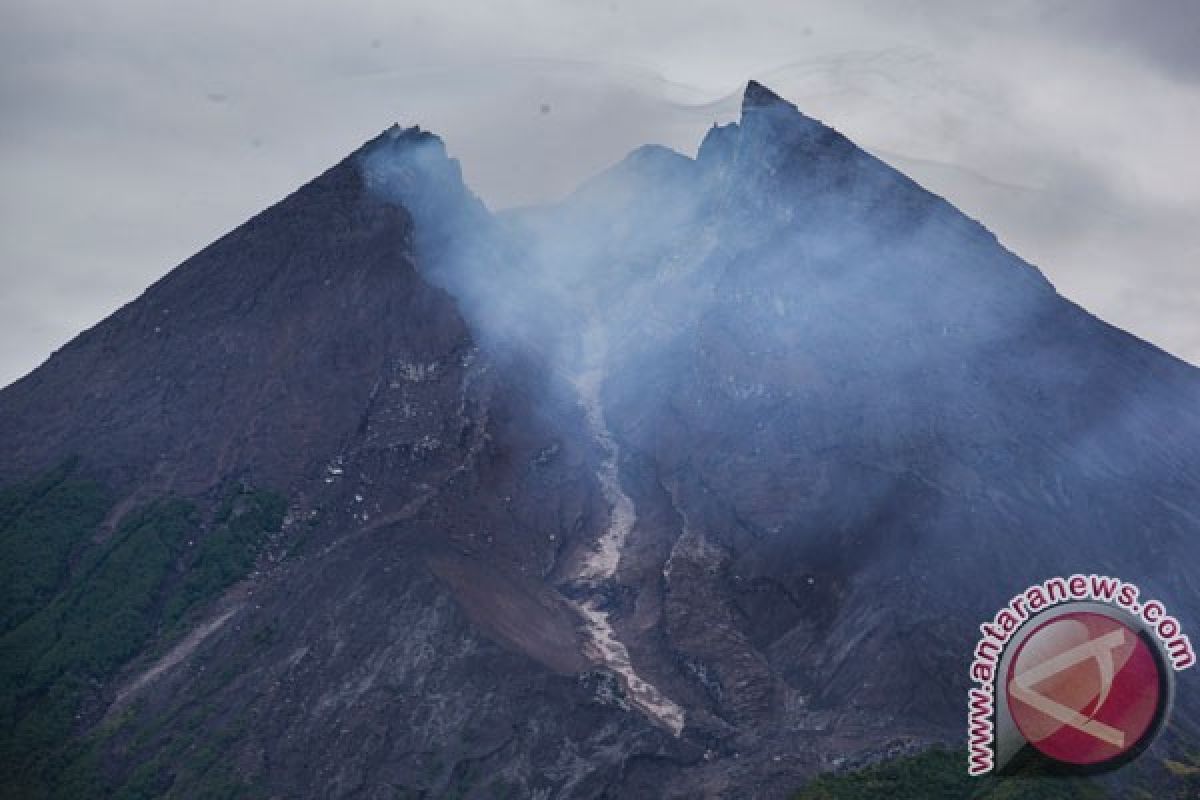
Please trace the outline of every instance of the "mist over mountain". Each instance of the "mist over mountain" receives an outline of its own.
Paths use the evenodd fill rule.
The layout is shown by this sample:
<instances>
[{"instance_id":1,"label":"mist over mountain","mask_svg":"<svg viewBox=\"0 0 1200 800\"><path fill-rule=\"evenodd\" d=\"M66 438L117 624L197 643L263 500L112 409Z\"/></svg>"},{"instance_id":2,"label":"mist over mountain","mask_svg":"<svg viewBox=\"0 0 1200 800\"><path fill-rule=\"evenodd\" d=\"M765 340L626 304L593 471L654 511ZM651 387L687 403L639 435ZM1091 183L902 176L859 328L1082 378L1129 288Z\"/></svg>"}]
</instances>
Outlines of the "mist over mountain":
<instances>
[{"instance_id":1,"label":"mist over mountain","mask_svg":"<svg viewBox=\"0 0 1200 800\"><path fill-rule=\"evenodd\" d=\"M737 123L711 129L694 158L646 145L557 204L493 214L472 194L439 137L415 128L387 130L323 175L188 260L138 298L0 394L0 522L6 561L37 566L34 577L8 590L0 636L6 736L0 743L4 796L639 797L786 797L814 774L963 739L967 666L978 629L1014 592L1052 575L1097 572L1132 580L1187 622L1200 617L1200 371L1086 314L978 223L753 81ZM1148 780L1163 781L1161 759L1195 745L1200 684L1181 673L1174 727L1143 764Z\"/></svg>"}]
</instances>

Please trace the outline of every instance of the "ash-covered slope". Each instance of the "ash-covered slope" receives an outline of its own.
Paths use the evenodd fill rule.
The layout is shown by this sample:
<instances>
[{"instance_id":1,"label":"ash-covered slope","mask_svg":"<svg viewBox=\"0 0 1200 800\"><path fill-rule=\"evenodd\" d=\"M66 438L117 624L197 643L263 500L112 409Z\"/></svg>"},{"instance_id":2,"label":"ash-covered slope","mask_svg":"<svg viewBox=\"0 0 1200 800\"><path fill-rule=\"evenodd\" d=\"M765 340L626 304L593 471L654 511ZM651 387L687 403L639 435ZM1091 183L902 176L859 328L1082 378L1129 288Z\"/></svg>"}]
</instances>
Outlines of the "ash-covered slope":
<instances>
[{"instance_id":1,"label":"ash-covered slope","mask_svg":"<svg viewBox=\"0 0 1200 800\"><path fill-rule=\"evenodd\" d=\"M47 363L0 393L0 439L5 445L0 477L7 479L45 469L71 454L81 457L85 469L125 489L195 493L229 478L245 478L285 488L322 475L328 455L353 437L386 370L400 364L420 365L442 360L469 347L469 335L450 298L420 280L411 259L412 224L405 210L370 199L353 160L347 160L186 261L138 298L55 353Z\"/></svg>"},{"instance_id":2,"label":"ash-covered slope","mask_svg":"<svg viewBox=\"0 0 1200 800\"><path fill-rule=\"evenodd\" d=\"M739 123L710 130L695 159L646 146L557 205L494 217L470 193L439 139L416 130L390 130L323 176L187 262L141 297L0 395L1 476L25 481L73 456L75 474L111 487L103 524L66 542L62 576L31 594L46 606L0 637L0 654L17 654L0 711L18 733L40 718L45 693L72 691L71 747L0 741L6 784L25 796L127 791L190 797L214 790L255 796L784 797L812 773L935 741L961 742L966 670L978 623L1025 585L1060 572L1101 572L1135 580L1187 620L1200 618L1200 593L1188 567L1200 562L1200 372L1085 314L975 222L753 82ZM174 491L198 504L192 535L202 546L228 528L221 498L231 484L285 494L289 515L244 578L196 596L178 625L160 621L203 562L181 554L140 613L160 622L114 670L69 661L71 682L46 683L64 661L29 644L85 589L141 504ZM1176 735L1187 738L1198 688L1185 672Z\"/></svg>"},{"instance_id":3,"label":"ash-covered slope","mask_svg":"<svg viewBox=\"0 0 1200 800\"><path fill-rule=\"evenodd\" d=\"M1021 588L1050 576L1078 572L1120 575L1192 618L1200 617L1200 539L1200 372L1093 317L1058 295L1040 273L1004 249L983 227L757 84L750 84L739 123L710 131L695 160L646 147L557 207L515 219L547 275L557 272L574 241L594 243L569 269L575 292L584 329L608 343L604 406L628 461L627 479L662 520L639 528L630 544L655 556L623 565L623 578L651 596L672 663L707 693L689 717L695 731L775 752L784 764L801 752L832 759L941 731L960 732L967 659L979 625ZM1183 673L1177 727L1195 736L1196 680ZM771 787L779 762L742 762L741 786ZM603 313L588 313L598 294Z\"/></svg>"},{"instance_id":4,"label":"ash-covered slope","mask_svg":"<svg viewBox=\"0 0 1200 800\"><path fill-rule=\"evenodd\" d=\"M596 793L638 755L678 746L672 736L629 708L611 674L594 670L576 605L546 582L562 549L602 531L609 518L581 408L554 400L549 377L519 351L481 352L451 297L421 277L413 212L370 191L365 159L382 151L401 161L425 145L439 150L439 175L393 174L392 189L411 181L441 194L477 211L436 139L417 130L392 129L305 187L182 265L142 297L67 346L31 375L0 394L6 484L0 502L5 559L38 561L39 579L12 596L24 609L0 629L1 796L25 798L120 795L272 794L291 797L454 793L462 789ZM256 530L258 497L266 490L287 500L281 529ZM82 631L75 619L101 622Z\"/></svg>"}]
</instances>

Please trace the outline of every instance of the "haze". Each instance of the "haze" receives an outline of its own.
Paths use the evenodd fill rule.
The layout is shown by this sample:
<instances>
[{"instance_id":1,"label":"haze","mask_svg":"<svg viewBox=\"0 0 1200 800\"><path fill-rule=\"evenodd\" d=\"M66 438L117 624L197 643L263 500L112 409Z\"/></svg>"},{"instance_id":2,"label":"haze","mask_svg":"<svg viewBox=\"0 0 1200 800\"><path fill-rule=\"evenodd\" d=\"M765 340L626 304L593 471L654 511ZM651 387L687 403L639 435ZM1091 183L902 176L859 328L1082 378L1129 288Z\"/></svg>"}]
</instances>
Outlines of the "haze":
<instances>
[{"instance_id":1,"label":"haze","mask_svg":"<svg viewBox=\"0 0 1200 800\"><path fill-rule=\"evenodd\" d=\"M1194 363L1200 363L1200 161L1194 154L1200 120L1200 7L1184 2L1010 3L1001 10L934 0L902 4L827 2L514 3L510 4L352 2L316 9L293 3L71 3L19 1L0 12L0 362L0 386L16 379L194 252L332 164L392 122L435 130L462 164L466 180L493 210L554 200L642 143L660 143L691 155L710 125L735 119L744 81L755 77L989 226L1010 249L1042 269L1061 292L1108 320Z\"/></svg>"}]
</instances>

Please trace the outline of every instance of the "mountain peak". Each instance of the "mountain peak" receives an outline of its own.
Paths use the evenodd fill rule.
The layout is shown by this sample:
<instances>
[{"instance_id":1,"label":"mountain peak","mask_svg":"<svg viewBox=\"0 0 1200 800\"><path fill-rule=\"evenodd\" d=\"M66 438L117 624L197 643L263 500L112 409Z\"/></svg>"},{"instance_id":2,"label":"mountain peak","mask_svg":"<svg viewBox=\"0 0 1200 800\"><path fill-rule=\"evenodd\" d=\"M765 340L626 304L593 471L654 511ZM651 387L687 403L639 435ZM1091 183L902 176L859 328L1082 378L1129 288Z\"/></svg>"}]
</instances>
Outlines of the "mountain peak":
<instances>
[{"instance_id":1,"label":"mountain peak","mask_svg":"<svg viewBox=\"0 0 1200 800\"><path fill-rule=\"evenodd\" d=\"M795 106L781 97L765 86L754 80L749 80L744 90L741 110L744 114L748 110L778 106L782 106L796 110Z\"/></svg>"},{"instance_id":2,"label":"mountain peak","mask_svg":"<svg viewBox=\"0 0 1200 800\"><path fill-rule=\"evenodd\" d=\"M739 121L720 126L714 123L702 141L697 154L697 160L708 165L725 163L734 158L735 151L749 150L757 154L751 157L755 163L764 163L774 158L788 158L794 155L794 147L802 147L810 153L844 153L857 148L848 140L818 120L801 112L798 107L755 80L749 80L744 90Z\"/></svg>"},{"instance_id":3,"label":"mountain peak","mask_svg":"<svg viewBox=\"0 0 1200 800\"><path fill-rule=\"evenodd\" d=\"M367 187L384 199L404 206L419 224L419 230L426 232L435 229L468 206L478 205L478 200L466 188L458 160L450 156L441 137L417 126L406 128L394 125L358 150L356 157Z\"/></svg>"}]
</instances>

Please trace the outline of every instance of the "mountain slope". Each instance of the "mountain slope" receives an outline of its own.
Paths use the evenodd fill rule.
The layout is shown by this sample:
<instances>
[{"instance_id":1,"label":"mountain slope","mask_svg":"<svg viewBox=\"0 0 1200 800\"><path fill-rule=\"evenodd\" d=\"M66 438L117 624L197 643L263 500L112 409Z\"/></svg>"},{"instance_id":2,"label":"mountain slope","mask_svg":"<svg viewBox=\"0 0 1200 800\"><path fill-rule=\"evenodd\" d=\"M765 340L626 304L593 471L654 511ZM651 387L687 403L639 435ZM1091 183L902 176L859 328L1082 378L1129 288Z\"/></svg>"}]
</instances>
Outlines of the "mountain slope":
<instances>
[{"instance_id":1,"label":"mountain slope","mask_svg":"<svg viewBox=\"0 0 1200 800\"><path fill-rule=\"evenodd\" d=\"M355 166L348 160L199 253L150 288L143 296L64 347L43 366L4 391L0 434L6 446L4 477L47 468L67 455L79 454L86 468L120 486L193 493L234 475L284 485L318 476L325 465L319 460L355 434L376 381L388 365L431 363L469 346L468 335L449 298L419 280L409 255L412 224L402 209L369 200Z\"/></svg>"},{"instance_id":2,"label":"mountain slope","mask_svg":"<svg viewBox=\"0 0 1200 800\"><path fill-rule=\"evenodd\" d=\"M47 615L90 590L116 553L166 553L136 610L148 631L128 658L55 662L72 681L70 741L58 748L0 741L6 796L80 796L784 797L813 773L944 742L960 743L967 662L979 624L1024 586L1054 574L1097 571L1136 581L1187 621L1200 616L1200 592L1188 568L1200 555L1200 373L1076 308L982 227L758 84L748 85L740 122L711 130L694 159L646 146L557 205L493 216L469 191L439 138L394 127L293 195L190 259L140 297L0 394L0 484L20 484L21 514L58 514L35 479L62 464L82 499L55 533L56 550L0 648L26 657ZM5 676L5 715L27 726L47 709L37 661ZM279 495L287 508L281 523L247 511L242 553L218 579L197 583L207 562L189 548L224 553L236 516ZM1194 741L1195 684L1182 675L1177 729L1158 753Z\"/></svg>"},{"instance_id":3,"label":"mountain slope","mask_svg":"<svg viewBox=\"0 0 1200 800\"><path fill-rule=\"evenodd\" d=\"M1050 575L1078 572L1122 575L1191 619L1197 612L1197 503L1200 499L1200 383L1195 369L1093 318L1056 294L1038 272L1003 249L985 229L761 87L750 85L740 124L711 130L694 163L660 151L642 151L562 204L524 223L537 232L537 253L557 254L583 231L604 230L603 251L588 267L606 292L612 268L625 268L603 328L611 364L604 400L616 434L660 493L673 521L640 534L670 558L665 582L649 567L626 577L662 599L660 625L673 658L703 678L721 738L733 727L793 753L827 749L829 756L882 744L880 732L921 734L959 729L967 659L978 626L1015 592ZM1182 675L1178 724L1196 717L1192 675ZM630 211L625 172L651 177L636 184L637 209ZM652 208L670 208L671 225L653 226ZM745 786L768 780L749 765ZM647 258L611 260L611 252Z\"/></svg>"}]
</instances>

